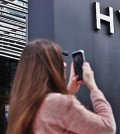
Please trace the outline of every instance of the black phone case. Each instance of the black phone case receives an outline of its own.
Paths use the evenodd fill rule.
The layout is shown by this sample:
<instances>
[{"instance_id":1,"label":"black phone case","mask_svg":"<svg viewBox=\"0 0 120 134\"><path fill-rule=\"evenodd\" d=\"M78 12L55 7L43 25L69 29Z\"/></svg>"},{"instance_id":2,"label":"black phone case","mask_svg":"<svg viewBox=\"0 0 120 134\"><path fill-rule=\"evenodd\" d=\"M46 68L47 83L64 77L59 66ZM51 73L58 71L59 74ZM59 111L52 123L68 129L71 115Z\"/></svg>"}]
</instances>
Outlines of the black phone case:
<instances>
[{"instance_id":1,"label":"black phone case","mask_svg":"<svg viewBox=\"0 0 120 134\"><path fill-rule=\"evenodd\" d=\"M80 81L78 80L83 80L83 75L82 77L83 73L82 66L85 61L84 60L83 53L79 51L75 51L77 52L72 53L72 55L74 66L75 75L78 75L78 79L76 80Z\"/></svg>"}]
</instances>

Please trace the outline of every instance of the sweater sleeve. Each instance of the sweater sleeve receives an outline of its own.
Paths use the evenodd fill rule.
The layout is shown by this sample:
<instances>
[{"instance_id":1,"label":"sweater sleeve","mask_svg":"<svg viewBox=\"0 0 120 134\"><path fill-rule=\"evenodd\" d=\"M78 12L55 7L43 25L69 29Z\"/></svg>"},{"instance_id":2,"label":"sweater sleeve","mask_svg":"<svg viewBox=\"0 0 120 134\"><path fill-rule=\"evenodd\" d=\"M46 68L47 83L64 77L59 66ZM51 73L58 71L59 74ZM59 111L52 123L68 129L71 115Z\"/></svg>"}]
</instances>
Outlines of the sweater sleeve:
<instances>
[{"instance_id":1,"label":"sweater sleeve","mask_svg":"<svg viewBox=\"0 0 120 134\"><path fill-rule=\"evenodd\" d=\"M79 134L115 134L116 130L116 126L113 114L111 107L109 103L105 98L103 94L100 90L93 90L90 95L94 110L94 113L85 108L74 96L70 97L72 98L72 103L69 109L68 107L69 99L70 98L65 95L60 96L62 97L57 97L56 101L54 98L53 107L52 105L51 109L55 109L51 111L51 118L53 115L52 121L54 120L55 123L60 127L74 133ZM56 108L56 109L53 108L57 107Z\"/></svg>"},{"instance_id":2,"label":"sweater sleeve","mask_svg":"<svg viewBox=\"0 0 120 134\"><path fill-rule=\"evenodd\" d=\"M91 134L115 134L116 130L116 126L112 110L110 105L106 99L105 98L103 94L100 90L93 90L90 95L94 110L94 113L88 110L83 106L79 104L78 104L77 100L74 100L73 106L71 112L74 112L73 120L71 124L68 127L70 130L79 134L79 132L80 130L82 134L86 133Z\"/></svg>"}]
</instances>

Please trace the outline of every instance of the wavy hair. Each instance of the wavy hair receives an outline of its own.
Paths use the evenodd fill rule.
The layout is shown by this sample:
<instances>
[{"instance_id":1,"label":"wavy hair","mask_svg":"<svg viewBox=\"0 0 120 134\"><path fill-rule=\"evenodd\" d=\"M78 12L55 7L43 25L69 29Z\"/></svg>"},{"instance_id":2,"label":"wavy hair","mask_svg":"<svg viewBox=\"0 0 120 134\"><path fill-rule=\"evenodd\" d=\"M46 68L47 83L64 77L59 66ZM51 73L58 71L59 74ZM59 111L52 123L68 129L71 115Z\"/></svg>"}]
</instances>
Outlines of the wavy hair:
<instances>
[{"instance_id":1,"label":"wavy hair","mask_svg":"<svg viewBox=\"0 0 120 134\"><path fill-rule=\"evenodd\" d=\"M55 93L68 94L65 83L64 76L63 56L62 56L60 47L55 43L51 41L45 40L37 40L27 44L25 48L22 53L17 69L12 89L11 94L10 103L10 107L8 123L7 132L6 134L33 134L33 124L35 116L43 101L47 94L51 92Z\"/></svg>"}]
</instances>

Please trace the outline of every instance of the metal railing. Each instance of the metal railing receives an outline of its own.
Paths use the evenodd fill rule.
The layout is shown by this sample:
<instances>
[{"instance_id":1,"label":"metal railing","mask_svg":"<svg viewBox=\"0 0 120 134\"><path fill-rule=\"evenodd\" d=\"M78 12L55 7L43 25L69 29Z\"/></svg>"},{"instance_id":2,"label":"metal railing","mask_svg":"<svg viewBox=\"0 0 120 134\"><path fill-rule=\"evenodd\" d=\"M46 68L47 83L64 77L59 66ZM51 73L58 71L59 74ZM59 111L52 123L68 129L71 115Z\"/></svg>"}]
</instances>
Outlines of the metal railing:
<instances>
[{"instance_id":1,"label":"metal railing","mask_svg":"<svg viewBox=\"0 0 120 134\"><path fill-rule=\"evenodd\" d=\"M19 59L24 48L26 44L26 26L28 11L28 0L19 0L20 4L19 4L14 1L7 0L3 0L0 4L0 56L1 56L14 59L19 60Z\"/></svg>"},{"instance_id":2,"label":"metal railing","mask_svg":"<svg viewBox=\"0 0 120 134\"><path fill-rule=\"evenodd\" d=\"M28 9L28 7L19 5L15 3L8 0L4 0L4 2L14 5L17 7L19 7L24 9Z\"/></svg>"},{"instance_id":3,"label":"metal railing","mask_svg":"<svg viewBox=\"0 0 120 134\"><path fill-rule=\"evenodd\" d=\"M27 1L23 0L18 0L25 3L28 3L28 1L26 0Z\"/></svg>"},{"instance_id":4,"label":"metal railing","mask_svg":"<svg viewBox=\"0 0 120 134\"><path fill-rule=\"evenodd\" d=\"M14 17L12 17L8 15L0 14L0 18L1 17L9 19L12 19L13 21L17 21L21 23L26 24L26 21L21 20ZM11 15L11 14L10 13L10 15Z\"/></svg>"},{"instance_id":5,"label":"metal railing","mask_svg":"<svg viewBox=\"0 0 120 134\"><path fill-rule=\"evenodd\" d=\"M24 15L19 14L11 12L7 12L3 10L0 10L0 13L3 14L3 13L11 15L17 17L24 19L26 19L26 16Z\"/></svg>"},{"instance_id":6,"label":"metal railing","mask_svg":"<svg viewBox=\"0 0 120 134\"><path fill-rule=\"evenodd\" d=\"M5 7L3 8L9 9L20 12L21 13L28 14L28 12L15 7L8 6L3 4L0 4L0 7Z\"/></svg>"},{"instance_id":7,"label":"metal railing","mask_svg":"<svg viewBox=\"0 0 120 134\"><path fill-rule=\"evenodd\" d=\"M0 37L7 37L13 39L24 41L24 43L26 43L26 39L22 37L21 38L13 35L5 34L4 32L4 34L0 32ZM2 31L2 30L1 29L1 31Z\"/></svg>"},{"instance_id":8,"label":"metal railing","mask_svg":"<svg viewBox=\"0 0 120 134\"><path fill-rule=\"evenodd\" d=\"M19 31L23 33L23 32L25 33L27 32L19 29L13 28L12 28L6 25L7 26L3 25L0 24L0 26L4 27L2 28L7 28L12 30ZM1 20L0 19L0 21L1 21Z\"/></svg>"},{"instance_id":9,"label":"metal railing","mask_svg":"<svg viewBox=\"0 0 120 134\"><path fill-rule=\"evenodd\" d=\"M0 29L0 31L3 31L5 33L3 34L8 33L10 33L7 35L12 34L14 34L16 36L17 35L22 37L26 37L26 35L22 34L19 33L19 34L15 32L9 30L9 32L7 28L7 30Z\"/></svg>"}]
</instances>

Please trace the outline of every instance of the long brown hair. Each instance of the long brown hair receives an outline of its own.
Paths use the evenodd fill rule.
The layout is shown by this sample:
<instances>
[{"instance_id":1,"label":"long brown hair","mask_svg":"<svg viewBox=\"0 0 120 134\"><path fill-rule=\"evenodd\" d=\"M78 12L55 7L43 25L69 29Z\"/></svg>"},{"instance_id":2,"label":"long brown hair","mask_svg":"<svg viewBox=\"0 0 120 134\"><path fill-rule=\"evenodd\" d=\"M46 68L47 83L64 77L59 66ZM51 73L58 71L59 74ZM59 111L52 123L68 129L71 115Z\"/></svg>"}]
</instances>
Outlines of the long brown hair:
<instances>
[{"instance_id":1,"label":"long brown hair","mask_svg":"<svg viewBox=\"0 0 120 134\"><path fill-rule=\"evenodd\" d=\"M61 52L61 50L57 44L51 41L45 40L36 40L36 41L28 43L22 53L17 69L13 85L11 93L10 105L9 118L8 123L7 134L33 134L33 132L32 128L35 116L43 101L46 96L49 92L55 92L64 94L68 94L66 88L66 86L64 78L64 73L63 58Z\"/></svg>"}]
</instances>

